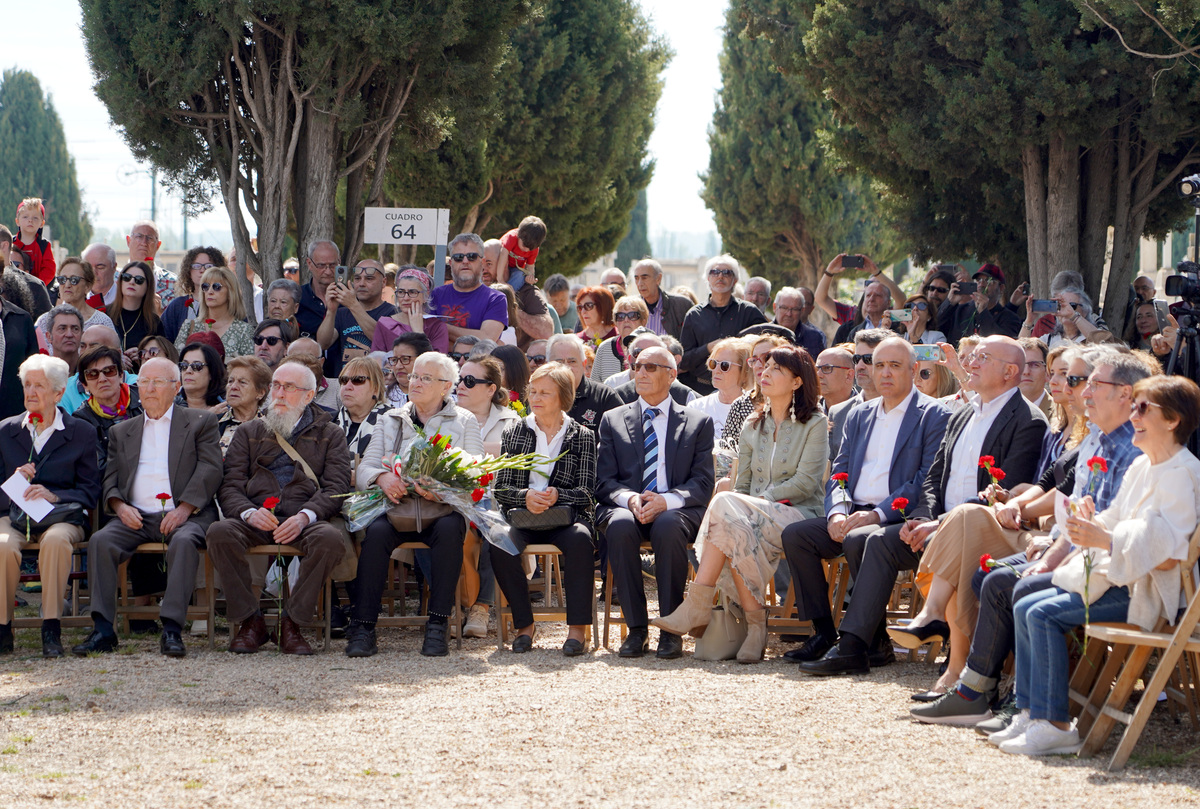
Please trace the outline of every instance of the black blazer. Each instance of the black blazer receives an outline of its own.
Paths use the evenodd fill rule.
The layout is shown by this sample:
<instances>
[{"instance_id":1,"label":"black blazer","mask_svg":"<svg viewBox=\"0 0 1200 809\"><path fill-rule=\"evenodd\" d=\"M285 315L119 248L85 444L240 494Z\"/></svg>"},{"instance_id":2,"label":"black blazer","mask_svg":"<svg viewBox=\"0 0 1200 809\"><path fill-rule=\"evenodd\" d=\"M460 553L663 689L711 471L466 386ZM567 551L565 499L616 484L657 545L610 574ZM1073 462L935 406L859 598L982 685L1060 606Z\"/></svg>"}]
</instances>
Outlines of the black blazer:
<instances>
[{"instance_id":1,"label":"black blazer","mask_svg":"<svg viewBox=\"0 0 1200 809\"><path fill-rule=\"evenodd\" d=\"M1003 407L988 431L982 446L981 455L992 455L995 460L994 465L1005 471L1004 488L1010 488L1022 483L1037 483L1037 465L1040 458L1042 441L1048 427L1041 410L1029 402L1017 391ZM966 406L951 416L946 431L922 488L920 501L910 514L910 518L926 520L936 518L943 514L954 446L974 413L974 408ZM977 467L977 492L985 489L991 481L987 471Z\"/></svg>"},{"instance_id":2,"label":"black blazer","mask_svg":"<svg viewBox=\"0 0 1200 809\"><path fill-rule=\"evenodd\" d=\"M40 452L33 454L32 461L37 468L30 484L41 484L59 497L61 502L79 503L89 510L96 506L101 490L97 461L98 438L95 426L67 414L60 408L57 415L62 421L63 429L54 432ZM32 439L28 430L23 426L24 412L0 422L0 481L6 480L20 467L30 462ZM7 514L12 500L0 490L0 512Z\"/></svg>"},{"instance_id":3,"label":"black blazer","mask_svg":"<svg viewBox=\"0 0 1200 809\"><path fill-rule=\"evenodd\" d=\"M662 300L662 316L661 321L663 330L668 334L678 339L682 329L683 320L694 304L686 297L669 293L664 289L660 288L659 293Z\"/></svg>"},{"instance_id":4,"label":"black blazer","mask_svg":"<svg viewBox=\"0 0 1200 809\"><path fill-rule=\"evenodd\" d=\"M577 520L592 528L594 523L596 471L596 442L592 431L567 416L567 427L561 450L566 453L552 468L548 485L557 489L559 494L558 504L574 507ZM512 508L524 508L530 474L528 470L505 469L497 472L494 496L505 514ZM537 443L536 433L521 419L502 433L501 446L503 452L515 455L535 452Z\"/></svg>"},{"instance_id":5,"label":"black blazer","mask_svg":"<svg viewBox=\"0 0 1200 809\"><path fill-rule=\"evenodd\" d=\"M684 500L683 510L691 513L698 525L703 518L704 512L713 494L715 479L713 456L714 426L711 418L697 410L681 406L668 397L663 404L669 404L667 427L668 437L660 452L667 465L667 477L670 491ZM605 522L615 507L623 508L630 495L641 492L644 452L640 403L635 402L607 412L601 422L596 494L599 521Z\"/></svg>"}]
</instances>

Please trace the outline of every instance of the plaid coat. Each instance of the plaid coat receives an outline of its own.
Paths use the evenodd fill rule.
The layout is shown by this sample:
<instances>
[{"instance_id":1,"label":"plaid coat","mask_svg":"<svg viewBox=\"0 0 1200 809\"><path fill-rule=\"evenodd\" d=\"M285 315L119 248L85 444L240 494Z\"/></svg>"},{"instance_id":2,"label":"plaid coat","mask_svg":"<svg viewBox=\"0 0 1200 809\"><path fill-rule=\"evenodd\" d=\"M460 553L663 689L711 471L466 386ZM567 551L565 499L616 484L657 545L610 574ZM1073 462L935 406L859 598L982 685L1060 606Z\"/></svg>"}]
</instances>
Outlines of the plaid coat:
<instances>
[{"instance_id":1,"label":"plaid coat","mask_svg":"<svg viewBox=\"0 0 1200 809\"><path fill-rule=\"evenodd\" d=\"M567 454L556 462L552 468L548 485L557 489L559 494L558 504L573 506L576 512L576 519L590 527L594 526L596 475L596 440L591 430L567 416L567 429L561 448ZM512 508L524 508L530 473L526 470L505 469L498 472L494 488L494 496L505 514ZM502 452L510 454L532 453L536 450L537 440L534 431L522 420L505 430L501 440Z\"/></svg>"}]
</instances>

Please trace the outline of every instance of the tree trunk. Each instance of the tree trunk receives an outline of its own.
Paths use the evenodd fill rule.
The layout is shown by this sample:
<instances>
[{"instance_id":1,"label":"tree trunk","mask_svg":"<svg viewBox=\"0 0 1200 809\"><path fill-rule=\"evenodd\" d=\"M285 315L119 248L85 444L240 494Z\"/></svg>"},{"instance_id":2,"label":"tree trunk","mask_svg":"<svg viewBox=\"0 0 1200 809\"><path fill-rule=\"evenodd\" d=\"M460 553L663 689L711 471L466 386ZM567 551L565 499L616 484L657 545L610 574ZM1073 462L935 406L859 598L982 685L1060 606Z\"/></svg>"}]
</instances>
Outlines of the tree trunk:
<instances>
[{"instance_id":1,"label":"tree trunk","mask_svg":"<svg viewBox=\"0 0 1200 809\"><path fill-rule=\"evenodd\" d=\"M1046 207L1047 270L1051 278L1060 271L1079 271L1080 196L1080 159L1078 146L1068 142L1064 133L1058 132L1051 136L1049 148ZM1093 292L1094 299L1099 290L1098 284Z\"/></svg>"},{"instance_id":2,"label":"tree trunk","mask_svg":"<svg viewBox=\"0 0 1200 809\"><path fill-rule=\"evenodd\" d=\"M1114 142L1115 130L1111 130L1092 146L1085 156L1086 170L1082 172L1085 182L1081 192L1081 202L1083 206L1083 230L1080 239L1080 268L1085 277L1103 278L1107 252L1109 224L1112 220L1113 181L1115 154Z\"/></svg>"},{"instance_id":3,"label":"tree trunk","mask_svg":"<svg viewBox=\"0 0 1200 809\"><path fill-rule=\"evenodd\" d=\"M1129 300L1130 286L1139 268L1138 263L1141 236L1144 230L1158 161L1159 149L1143 142L1143 149L1134 152L1131 143L1126 150L1138 160L1136 170L1127 180L1125 193L1121 196L1124 206L1118 206L1114 214L1114 233L1112 258L1103 303L1106 319L1114 334L1119 334L1124 324L1118 320L1124 317L1126 306Z\"/></svg>"},{"instance_id":4,"label":"tree trunk","mask_svg":"<svg viewBox=\"0 0 1200 809\"><path fill-rule=\"evenodd\" d=\"M1032 291L1036 295L1048 295L1050 278L1047 253L1046 191L1041 148L1035 144L1027 144L1022 151L1022 164L1024 184L1025 211L1028 239L1028 260Z\"/></svg>"},{"instance_id":5,"label":"tree trunk","mask_svg":"<svg viewBox=\"0 0 1200 809\"><path fill-rule=\"evenodd\" d=\"M297 229L301 249L307 251L309 245L315 240L333 240L335 232L335 201L337 186L338 144L335 117L318 109L310 102L305 102L306 126L297 156L294 178L294 206Z\"/></svg>"}]
</instances>

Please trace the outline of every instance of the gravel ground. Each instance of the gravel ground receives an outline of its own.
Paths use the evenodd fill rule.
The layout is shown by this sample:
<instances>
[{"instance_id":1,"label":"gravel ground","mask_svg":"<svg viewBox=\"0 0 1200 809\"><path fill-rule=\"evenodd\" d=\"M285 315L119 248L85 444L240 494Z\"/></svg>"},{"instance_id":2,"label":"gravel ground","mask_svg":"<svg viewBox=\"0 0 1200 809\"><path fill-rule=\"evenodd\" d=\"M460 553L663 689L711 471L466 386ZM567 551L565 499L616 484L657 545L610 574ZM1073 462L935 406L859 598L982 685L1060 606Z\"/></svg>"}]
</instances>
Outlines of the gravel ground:
<instances>
[{"instance_id":1,"label":"gravel ground","mask_svg":"<svg viewBox=\"0 0 1200 809\"><path fill-rule=\"evenodd\" d=\"M558 653L566 628L543 624L533 653L521 656L496 650L494 634L440 660L419 657L420 630L381 629L381 655L364 661L344 658L341 640L311 659L284 658L273 650L237 658L192 639L186 660L161 658L155 637L123 641L120 654L43 662L36 631L19 631L17 655L0 660L0 806L25 807L66 803L113 807L397 806L894 806L1195 806L1200 795L1200 737L1158 712L1126 772L1109 775L1099 759L1061 757L1038 760L1004 755L970 730L920 726L908 719L909 695L930 685L935 675L928 665L900 663L863 677L808 679L779 659L752 666L694 661L688 652L681 661L623 660L606 650L569 660ZM81 640L82 632L67 630L63 640Z\"/></svg>"}]
</instances>

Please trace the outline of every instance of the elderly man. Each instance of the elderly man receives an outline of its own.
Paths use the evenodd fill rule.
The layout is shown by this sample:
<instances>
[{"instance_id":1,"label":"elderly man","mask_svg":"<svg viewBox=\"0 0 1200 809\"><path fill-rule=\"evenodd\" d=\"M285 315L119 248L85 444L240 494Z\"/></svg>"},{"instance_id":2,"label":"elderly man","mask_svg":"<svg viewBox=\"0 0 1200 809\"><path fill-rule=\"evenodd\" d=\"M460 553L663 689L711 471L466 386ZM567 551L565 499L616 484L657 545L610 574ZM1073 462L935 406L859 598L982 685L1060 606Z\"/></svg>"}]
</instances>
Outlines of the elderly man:
<instances>
[{"instance_id":1,"label":"elderly man","mask_svg":"<svg viewBox=\"0 0 1200 809\"><path fill-rule=\"evenodd\" d=\"M1012 338L994 336L983 340L968 362L972 395L969 405L951 416L920 492L908 508L906 522L880 527L865 536L849 534L842 543L855 583L854 597L840 624L840 642L818 660L801 663L801 670L811 674L830 675L869 671L869 655L889 642L885 613L899 570L916 570L924 547L943 516L961 504L975 500L991 481L988 471L978 462L985 455L1006 472L1005 486L1009 488L1033 482L1047 424L1039 411L1020 395L1019 387L1024 361L1024 351Z\"/></svg>"},{"instance_id":2,"label":"elderly man","mask_svg":"<svg viewBox=\"0 0 1200 809\"><path fill-rule=\"evenodd\" d=\"M68 304L59 304L48 312L47 322L48 328L47 338L52 355L60 358L67 362L71 375L75 374L80 354L80 343L82 336L84 320L78 310Z\"/></svg>"},{"instance_id":3,"label":"elderly man","mask_svg":"<svg viewBox=\"0 0 1200 809\"><path fill-rule=\"evenodd\" d=\"M254 356L260 359L273 369L277 367L287 353L289 347L296 339L296 335L291 325L278 319L268 318L260 322L256 328L253 338L255 347Z\"/></svg>"},{"instance_id":4,"label":"elderly man","mask_svg":"<svg viewBox=\"0 0 1200 809\"><path fill-rule=\"evenodd\" d=\"M679 337L684 349L683 361L679 366L680 381L701 395L712 393L711 374L705 367L712 347L723 338L738 335L743 329L768 321L755 305L734 299L733 293L741 267L735 258L726 254L709 259L705 268L705 275L711 292L708 301L689 310L684 320Z\"/></svg>"},{"instance_id":5,"label":"elderly man","mask_svg":"<svg viewBox=\"0 0 1200 809\"><path fill-rule=\"evenodd\" d=\"M86 301L89 306L100 311L106 311L106 307L111 306L115 300L116 288L114 281L117 268L117 257L114 249L107 244L95 243L86 248L80 256L92 266L95 277L95 281Z\"/></svg>"},{"instance_id":6,"label":"elderly man","mask_svg":"<svg viewBox=\"0 0 1200 809\"><path fill-rule=\"evenodd\" d=\"M855 368L854 354L844 349L835 347L824 350L817 356L816 367L821 395L826 415L836 406L854 396Z\"/></svg>"},{"instance_id":7,"label":"elderly man","mask_svg":"<svg viewBox=\"0 0 1200 809\"><path fill-rule=\"evenodd\" d=\"M547 355L548 361L563 363L570 369L575 378L576 390L574 404L568 414L574 419L595 432L604 414L622 404L621 400L613 390L607 386L585 377L584 372L585 357L582 342L573 335L554 335L548 342Z\"/></svg>"},{"instance_id":8,"label":"elderly man","mask_svg":"<svg viewBox=\"0 0 1200 809\"><path fill-rule=\"evenodd\" d=\"M156 284L155 283L156 304L160 312L175 296L177 276L156 263L155 257L161 245L157 225L151 220L140 220L135 222L126 238L130 261L143 261L154 268Z\"/></svg>"},{"instance_id":9,"label":"elderly man","mask_svg":"<svg viewBox=\"0 0 1200 809\"><path fill-rule=\"evenodd\" d=\"M771 302L771 282L764 277L754 276L748 279L744 287L743 299L748 302L758 307L760 311L766 314L768 304Z\"/></svg>"},{"instance_id":10,"label":"elderly man","mask_svg":"<svg viewBox=\"0 0 1200 809\"><path fill-rule=\"evenodd\" d=\"M433 290L430 302L435 313L448 319L447 328L450 340L454 341L465 335L497 341L503 330L509 326L507 300L502 293L482 284L483 243L478 235L471 233L457 235L449 246L449 254L452 283Z\"/></svg>"},{"instance_id":11,"label":"elderly man","mask_svg":"<svg viewBox=\"0 0 1200 809\"><path fill-rule=\"evenodd\" d=\"M326 316L326 302L328 290L334 282L337 268L340 262L340 251L337 244L329 240L318 240L311 243L308 248L307 265L310 276L309 282L303 285L299 308L295 316L299 324L298 335L316 335Z\"/></svg>"},{"instance_id":12,"label":"elderly man","mask_svg":"<svg viewBox=\"0 0 1200 809\"><path fill-rule=\"evenodd\" d=\"M805 349L815 359L826 347L826 337L822 331L806 322L804 312L812 306L806 299L804 290L785 286L776 293L773 310L775 317L774 323L792 331L795 336L796 344Z\"/></svg>"},{"instance_id":13,"label":"elderly man","mask_svg":"<svg viewBox=\"0 0 1200 809\"><path fill-rule=\"evenodd\" d=\"M297 584L292 590L282 621L279 643L283 653L303 655L313 654L299 627L313 625L319 595L327 578L342 560L345 548L341 530L329 523L341 510L340 496L350 491L351 458L343 431L313 401L317 382L312 372L300 364L286 363L274 371L270 395L264 415L239 427L225 457L225 476L217 496L225 519L213 524L207 532L208 551L223 582L230 622L240 625L230 645L231 653L254 653L270 638L251 585L247 548L270 544L293 545L303 551Z\"/></svg>"},{"instance_id":14,"label":"elderly man","mask_svg":"<svg viewBox=\"0 0 1200 809\"><path fill-rule=\"evenodd\" d=\"M662 265L656 260L647 258L636 262L632 269L632 277L639 294L647 305L649 316L646 327L656 334L667 334L678 336L681 332L684 318L693 305L689 300L681 296L671 294L661 288L663 273Z\"/></svg>"},{"instance_id":15,"label":"elderly man","mask_svg":"<svg viewBox=\"0 0 1200 809\"><path fill-rule=\"evenodd\" d=\"M669 336L661 337L643 329L638 329L625 338L624 344L628 350L630 370L623 375L624 379L620 384L614 384L615 380L611 377L605 382L612 388L623 403L628 404L636 401L639 396L635 378L632 372L632 364L643 350L652 346L664 347L672 354L678 366L682 351L672 351L671 342L678 348L680 344ZM698 398L696 392L676 379L670 383L669 394L673 400L682 406L689 404Z\"/></svg>"},{"instance_id":16,"label":"elderly man","mask_svg":"<svg viewBox=\"0 0 1200 809\"><path fill-rule=\"evenodd\" d=\"M1005 277L1001 269L993 264L983 264L972 277L977 289L969 295L962 295L957 281L952 287L947 304L940 309L938 315L938 328L944 333L951 344L956 344L962 336L977 334L982 336L1001 335L1016 338L1022 329L1022 318L1004 304Z\"/></svg>"},{"instance_id":17,"label":"elderly man","mask_svg":"<svg viewBox=\"0 0 1200 809\"><path fill-rule=\"evenodd\" d=\"M902 301L906 298L903 290L890 278L877 267L870 257L865 255L851 256L840 254L829 263L818 282L813 302L840 325L833 340L834 344L853 341L854 335L858 330L880 328L884 314L893 300ZM858 306L841 303L834 298L837 277L846 269L850 259L860 260L857 265L871 276Z\"/></svg>"},{"instance_id":18,"label":"elderly man","mask_svg":"<svg viewBox=\"0 0 1200 809\"><path fill-rule=\"evenodd\" d=\"M682 603L687 570L687 544L694 539L714 490L714 427L711 417L670 400L669 389L676 376L676 362L667 349L654 346L642 350L633 366L639 400L607 413L601 422L597 474L598 524L604 525L609 559L629 633L619 652L621 657L641 657L648 648L648 613L641 569L640 546L646 540L652 544L661 615L668 615ZM682 637L661 631L656 657L668 659L682 655Z\"/></svg>"},{"instance_id":19,"label":"elderly man","mask_svg":"<svg viewBox=\"0 0 1200 809\"><path fill-rule=\"evenodd\" d=\"M606 269L601 275L600 280L600 285L605 286L612 284L620 287L622 291L626 291L626 278L624 273L618 269L614 267Z\"/></svg>"},{"instance_id":20,"label":"elderly man","mask_svg":"<svg viewBox=\"0 0 1200 809\"><path fill-rule=\"evenodd\" d=\"M571 286L563 274L555 273L547 278L543 286L545 294L555 312L558 316L563 333L573 334L578 331L579 321L575 302L571 295Z\"/></svg>"},{"instance_id":21,"label":"elderly man","mask_svg":"<svg viewBox=\"0 0 1200 809\"><path fill-rule=\"evenodd\" d=\"M298 333L299 325L295 318L303 294L300 285L294 281L282 277L271 283L265 294L266 317L279 320L288 323Z\"/></svg>"},{"instance_id":22,"label":"elderly man","mask_svg":"<svg viewBox=\"0 0 1200 809\"><path fill-rule=\"evenodd\" d=\"M482 280L485 285L490 286L496 283L497 279L496 270L496 263L499 258L502 247L500 240L496 239L490 239L484 242L483 259Z\"/></svg>"},{"instance_id":23,"label":"elderly man","mask_svg":"<svg viewBox=\"0 0 1200 809\"><path fill-rule=\"evenodd\" d=\"M75 655L116 651L117 639L114 629L119 566L132 557L139 543L166 542L167 583L160 610L162 625L160 652L168 657L186 656L182 633L207 529L219 517L213 500L223 477L217 417L210 412L174 406L174 400L180 389L180 370L164 357L146 361L139 370L138 385L144 415L118 423L111 428L101 502L117 517L91 536L88 553L93 631L87 640L71 649Z\"/></svg>"},{"instance_id":24,"label":"elderly man","mask_svg":"<svg viewBox=\"0 0 1200 809\"><path fill-rule=\"evenodd\" d=\"M366 356L369 352L377 322L381 317L393 315L397 310L393 304L383 301L382 294L386 279L382 264L374 259L362 259L356 265L350 280L352 289L336 283L329 286L326 295L326 314L315 336L322 349L328 352L330 362L326 363L326 376L337 376L346 362L356 357Z\"/></svg>"}]
</instances>

